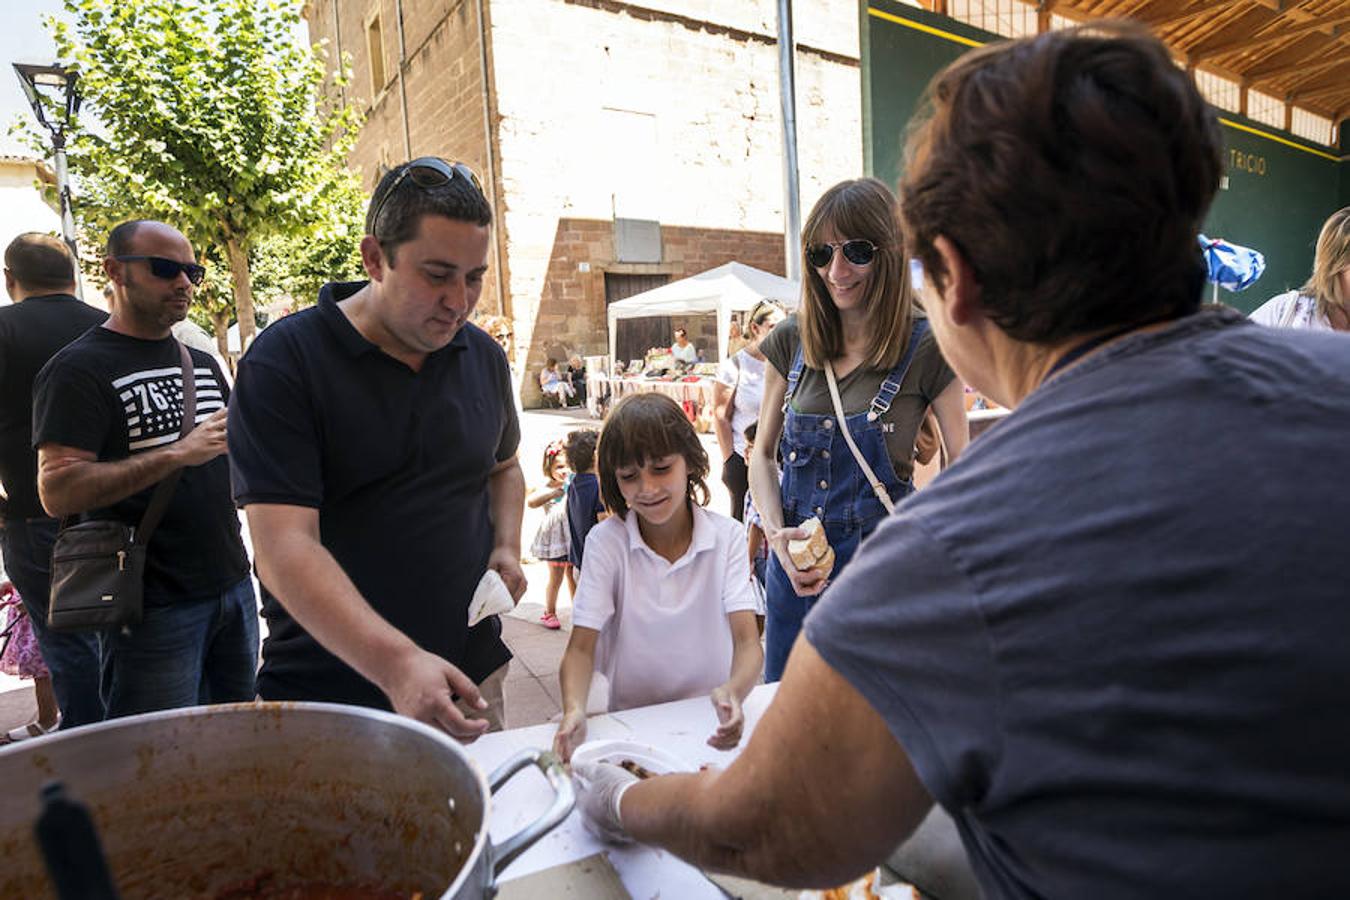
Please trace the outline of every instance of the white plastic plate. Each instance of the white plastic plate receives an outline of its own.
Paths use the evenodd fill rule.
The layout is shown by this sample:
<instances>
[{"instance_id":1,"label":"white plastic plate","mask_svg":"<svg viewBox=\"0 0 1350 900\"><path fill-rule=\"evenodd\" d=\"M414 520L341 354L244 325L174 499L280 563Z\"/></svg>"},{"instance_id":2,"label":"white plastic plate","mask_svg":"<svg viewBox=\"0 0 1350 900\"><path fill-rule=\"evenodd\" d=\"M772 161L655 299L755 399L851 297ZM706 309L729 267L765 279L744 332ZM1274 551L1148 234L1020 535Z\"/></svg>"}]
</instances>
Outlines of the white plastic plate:
<instances>
[{"instance_id":1,"label":"white plastic plate","mask_svg":"<svg viewBox=\"0 0 1350 900\"><path fill-rule=\"evenodd\" d=\"M666 751L644 743L620 739L609 739L585 742L572 753L572 762L606 762L617 764L624 760L630 760L654 774L664 774L695 771L696 767Z\"/></svg>"}]
</instances>

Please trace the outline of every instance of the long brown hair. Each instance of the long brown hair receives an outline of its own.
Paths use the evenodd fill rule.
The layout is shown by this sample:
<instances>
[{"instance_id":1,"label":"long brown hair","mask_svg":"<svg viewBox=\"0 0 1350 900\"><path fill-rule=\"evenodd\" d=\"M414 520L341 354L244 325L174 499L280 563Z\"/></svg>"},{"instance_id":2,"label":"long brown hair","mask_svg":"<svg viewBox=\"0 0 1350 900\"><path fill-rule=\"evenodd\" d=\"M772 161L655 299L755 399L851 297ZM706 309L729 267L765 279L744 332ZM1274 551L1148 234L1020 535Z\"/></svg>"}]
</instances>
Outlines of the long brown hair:
<instances>
[{"instance_id":1,"label":"long brown hair","mask_svg":"<svg viewBox=\"0 0 1350 900\"><path fill-rule=\"evenodd\" d=\"M828 189L811 210L802 232L803 273L802 300L797 314L805 364L815 369L823 369L826 362L842 356L844 349L842 322L822 277L806 257L806 248L821 243L823 232L831 226L841 240L868 239L880 249L872 263L863 305L867 321L868 342L863 355L863 366L888 370L897 364L907 349L913 314L913 300L905 257L904 243L893 193L879 180L866 178L842 182Z\"/></svg>"},{"instance_id":2,"label":"long brown hair","mask_svg":"<svg viewBox=\"0 0 1350 900\"><path fill-rule=\"evenodd\" d=\"M1350 265L1350 207L1345 207L1333 214L1323 225L1316 247L1313 272L1301 292L1315 298L1318 313L1325 317L1333 306L1350 313L1350 296L1341 296L1336 276Z\"/></svg>"},{"instance_id":3,"label":"long brown hair","mask_svg":"<svg viewBox=\"0 0 1350 900\"><path fill-rule=\"evenodd\" d=\"M610 413L601 432L598 453L598 467L601 491L606 507L621 519L626 518L627 506L617 483L617 470L628 465L641 465L649 460L677 454L684 458L688 472L686 495L692 502L705 506L709 498L706 480L710 468L709 459L693 426L675 401L665 395L647 393L632 395L621 400Z\"/></svg>"}]
</instances>

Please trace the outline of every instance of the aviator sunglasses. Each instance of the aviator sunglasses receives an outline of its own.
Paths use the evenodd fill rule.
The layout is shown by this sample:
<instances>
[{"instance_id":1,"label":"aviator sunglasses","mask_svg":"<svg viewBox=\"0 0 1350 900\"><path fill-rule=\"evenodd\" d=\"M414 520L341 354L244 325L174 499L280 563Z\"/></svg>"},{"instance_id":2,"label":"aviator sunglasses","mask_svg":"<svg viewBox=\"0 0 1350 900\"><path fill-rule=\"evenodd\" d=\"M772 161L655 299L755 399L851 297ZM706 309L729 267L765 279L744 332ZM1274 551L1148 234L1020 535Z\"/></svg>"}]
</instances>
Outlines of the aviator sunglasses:
<instances>
[{"instance_id":1,"label":"aviator sunglasses","mask_svg":"<svg viewBox=\"0 0 1350 900\"><path fill-rule=\"evenodd\" d=\"M373 214L370 218L370 225L372 233L376 230L382 210L386 202L406 179L424 190L437 188L449 184L457 175L470 183L482 195L484 190L476 174L466 165L458 162L451 164L437 157L422 157L405 164L402 170L395 178L377 204Z\"/></svg>"},{"instance_id":2,"label":"aviator sunglasses","mask_svg":"<svg viewBox=\"0 0 1350 900\"><path fill-rule=\"evenodd\" d=\"M846 261L857 266L867 266L873 262L879 249L873 242L863 239L853 239L839 243L829 242L807 246L806 252L807 261L814 267L823 268L830 264L836 247L840 249Z\"/></svg>"},{"instance_id":3,"label":"aviator sunglasses","mask_svg":"<svg viewBox=\"0 0 1350 900\"><path fill-rule=\"evenodd\" d=\"M112 258L120 262L143 261L147 262L152 276L168 281L175 280L180 273L185 274L192 285L200 285L204 279L206 271L203 266L193 263L186 263L162 257L139 255L120 255Z\"/></svg>"}]
</instances>

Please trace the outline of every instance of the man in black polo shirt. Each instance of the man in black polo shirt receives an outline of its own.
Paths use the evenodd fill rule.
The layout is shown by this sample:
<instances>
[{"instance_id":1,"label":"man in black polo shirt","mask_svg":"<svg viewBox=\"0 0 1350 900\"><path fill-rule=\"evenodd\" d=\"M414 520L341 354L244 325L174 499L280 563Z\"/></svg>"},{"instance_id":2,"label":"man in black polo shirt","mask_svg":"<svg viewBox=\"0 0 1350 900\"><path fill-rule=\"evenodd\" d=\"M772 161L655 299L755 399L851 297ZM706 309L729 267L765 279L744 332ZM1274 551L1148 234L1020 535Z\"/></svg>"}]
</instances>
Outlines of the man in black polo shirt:
<instances>
[{"instance_id":1,"label":"man in black polo shirt","mask_svg":"<svg viewBox=\"0 0 1350 900\"><path fill-rule=\"evenodd\" d=\"M325 285L315 307L280 320L261 334L239 365L228 430L235 499L247 511L269 629L258 684L263 698L334 701L395 710L469 740L503 723L502 684L511 654L500 639L500 622L494 615L469 628L468 609L475 587L488 569L496 570L517 599L526 587L519 559L525 481L515 455L520 436L506 356L491 337L470 323L487 266L491 209L468 168L424 157L391 170L377 186L367 218L361 254L369 282Z\"/></svg>"},{"instance_id":2,"label":"man in black polo shirt","mask_svg":"<svg viewBox=\"0 0 1350 900\"><path fill-rule=\"evenodd\" d=\"M32 446L32 398L35 376L55 353L106 318L106 313L75 298L75 264L64 241L44 233L23 233L5 249L5 283L13 305L0 309L0 549L7 574L23 599L51 679L63 727L68 728L103 720L104 711L99 692L98 642L92 634L57 634L45 628L50 584L50 555L58 525L40 505L36 481L37 455Z\"/></svg>"}]
</instances>

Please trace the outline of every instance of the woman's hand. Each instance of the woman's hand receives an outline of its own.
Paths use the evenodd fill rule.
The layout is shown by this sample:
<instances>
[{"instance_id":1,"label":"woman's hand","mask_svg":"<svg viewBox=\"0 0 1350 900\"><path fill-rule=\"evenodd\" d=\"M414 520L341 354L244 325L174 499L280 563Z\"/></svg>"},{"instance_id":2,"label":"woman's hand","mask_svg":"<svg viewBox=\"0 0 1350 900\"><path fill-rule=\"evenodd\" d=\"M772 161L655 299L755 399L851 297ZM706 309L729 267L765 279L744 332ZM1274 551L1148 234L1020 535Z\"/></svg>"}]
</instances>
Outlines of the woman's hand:
<instances>
[{"instance_id":1,"label":"woman's hand","mask_svg":"<svg viewBox=\"0 0 1350 900\"><path fill-rule=\"evenodd\" d=\"M709 746L719 750L729 750L737 746L742 735L744 724L744 717L740 701L728 686L722 685L712 691L710 697L719 722L717 729L707 742Z\"/></svg>"},{"instance_id":2,"label":"woman's hand","mask_svg":"<svg viewBox=\"0 0 1350 900\"><path fill-rule=\"evenodd\" d=\"M570 762L571 756L575 749L585 741L587 730L586 717L584 711L575 711L564 714L553 742L553 750L565 763Z\"/></svg>"},{"instance_id":3,"label":"woman's hand","mask_svg":"<svg viewBox=\"0 0 1350 900\"><path fill-rule=\"evenodd\" d=\"M794 564L788 551L788 541L806 539L809 535L804 529L793 527L785 527L776 530L771 536L766 532L766 536L784 571L790 580L797 595L807 597L819 595L826 588L828 573L819 569L799 570Z\"/></svg>"}]
</instances>

